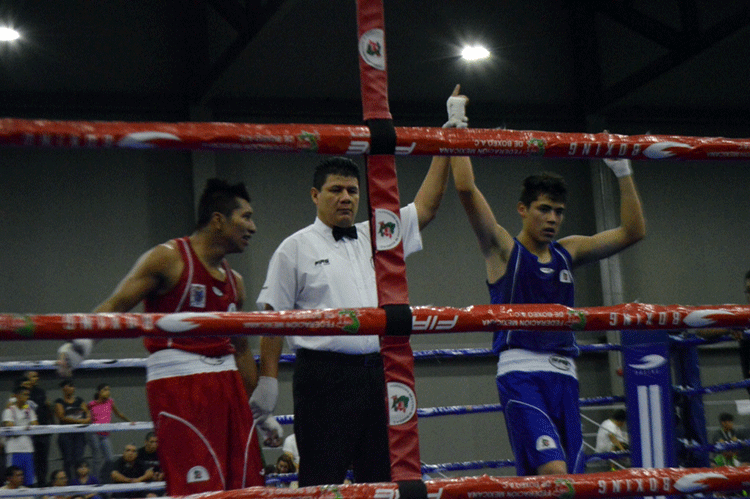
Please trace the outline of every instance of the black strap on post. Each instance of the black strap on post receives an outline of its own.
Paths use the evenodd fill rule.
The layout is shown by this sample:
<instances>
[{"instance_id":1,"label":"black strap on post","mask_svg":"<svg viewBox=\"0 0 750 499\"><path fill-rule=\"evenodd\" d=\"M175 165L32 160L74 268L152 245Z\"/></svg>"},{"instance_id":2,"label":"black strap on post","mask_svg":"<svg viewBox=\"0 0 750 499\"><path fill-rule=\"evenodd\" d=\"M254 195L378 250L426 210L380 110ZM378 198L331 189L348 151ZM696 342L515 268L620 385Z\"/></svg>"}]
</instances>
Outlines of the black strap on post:
<instances>
[{"instance_id":1,"label":"black strap on post","mask_svg":"<svg viewBox=\"0 0 750 499\"><path fill-rule=\"evenodd\" d=\"M379 155L394 154L396 146L396 132L392 120L388 119L374 119L366 121L367 125L370 130L370 155Z\"/></svg>"},{"instance_id":2,"label":"black strap on post","mask_svg":"<svg viewBox=\"0 0 750 499\"><path fill-rule=\"evenodd\" d=\"M394 304L392 305L385 305L382 307L385 311L386 315L386 319L385 336L409 336L412 331L412 315L410 306L407 304Z\"/></svg>"},{"instance_id":3,"label":"black strap on post","mask_svg":"<svg viewBox=\"0 0 750 499\"><path fill-rule=\"evenodd\" d=\"M427 499L427 489L425 483L421 480L411 480L407 481L398 481L399 499Z\"/></svg>"}]
</instances>

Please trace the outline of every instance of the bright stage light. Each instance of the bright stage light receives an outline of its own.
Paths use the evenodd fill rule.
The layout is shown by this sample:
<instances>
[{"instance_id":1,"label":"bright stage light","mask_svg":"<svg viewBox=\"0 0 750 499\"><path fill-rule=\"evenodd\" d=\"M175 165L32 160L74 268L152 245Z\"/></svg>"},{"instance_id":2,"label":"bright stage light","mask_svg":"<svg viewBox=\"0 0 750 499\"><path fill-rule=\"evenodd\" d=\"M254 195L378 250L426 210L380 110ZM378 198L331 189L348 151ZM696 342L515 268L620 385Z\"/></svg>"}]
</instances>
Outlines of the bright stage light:
<instances>
[{"instance_id":1,"label":"bright stage light","mask_svg":"<svg viewBox=\"0 0 750 499\"><path fill-rule=\"evenodd\" d=\"M16 40L20 37L20 33L14 29L3 26L0 29L0 42L5 41L12 41Z\"/></svg>"},{"instance_id":2,"label":"bright stage light","mask_svg":"<svg viewBox=\"0 0 750 499\"><path fill-rule=\"evenodd\" d=\"M491 54L485 47L477 45L473 46L467 46L462 50L461 55L465 60L469 61L473 61L485 59L489 58Z\"/></svg>"}]
</instances>

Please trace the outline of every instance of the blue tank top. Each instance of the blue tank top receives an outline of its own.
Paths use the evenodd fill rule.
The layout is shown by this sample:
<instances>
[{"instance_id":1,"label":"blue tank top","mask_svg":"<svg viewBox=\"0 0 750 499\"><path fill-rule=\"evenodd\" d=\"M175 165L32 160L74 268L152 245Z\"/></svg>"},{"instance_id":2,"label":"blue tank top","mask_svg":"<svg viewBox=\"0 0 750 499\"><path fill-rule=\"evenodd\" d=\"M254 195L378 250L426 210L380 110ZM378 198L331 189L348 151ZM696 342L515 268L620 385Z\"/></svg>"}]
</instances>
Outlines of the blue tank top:
<instances>
[{"instance_id":1,"label":"blue tank top","mask_svg":"<svg viewBox=\"0 0 750 499\"><path fill-rule=\"evenodd\" d=\"M551 262L540 263L537 257L526 249L516 238L505 275L494 283L487 283L490 294L491 304L558 304L574 307L574 287L570 254L557 242L550 243ZM497 353L510 348L521 348L536 352L554 353L575 357L580 353L572 331L501 330L494 333L493 342L493 352Z\"/></svg>"}]
</instances>

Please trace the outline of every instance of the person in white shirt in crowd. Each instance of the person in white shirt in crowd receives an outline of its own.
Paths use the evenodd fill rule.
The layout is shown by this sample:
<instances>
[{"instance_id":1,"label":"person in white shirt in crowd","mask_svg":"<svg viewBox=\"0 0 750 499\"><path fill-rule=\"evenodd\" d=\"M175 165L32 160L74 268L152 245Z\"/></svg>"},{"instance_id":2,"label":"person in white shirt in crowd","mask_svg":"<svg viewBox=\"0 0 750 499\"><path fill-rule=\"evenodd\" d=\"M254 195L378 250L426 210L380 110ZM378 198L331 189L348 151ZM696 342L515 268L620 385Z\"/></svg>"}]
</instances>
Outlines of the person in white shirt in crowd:
<instances>
[{"instance_id":1,"label":"person in white shirt in crowd","mask_svg":"<svg viewBox=\"0 0 750 499\"><path fill-rule=\"evenodd\" d=\"M622 408L614 411L611 417L602 422L597 432L597 437L595 451L598 453L602 453L618 451L624 451L629 448L628 441L628 435L623 429L626 422L626 412Z\"/></svg>"}]
</instances>

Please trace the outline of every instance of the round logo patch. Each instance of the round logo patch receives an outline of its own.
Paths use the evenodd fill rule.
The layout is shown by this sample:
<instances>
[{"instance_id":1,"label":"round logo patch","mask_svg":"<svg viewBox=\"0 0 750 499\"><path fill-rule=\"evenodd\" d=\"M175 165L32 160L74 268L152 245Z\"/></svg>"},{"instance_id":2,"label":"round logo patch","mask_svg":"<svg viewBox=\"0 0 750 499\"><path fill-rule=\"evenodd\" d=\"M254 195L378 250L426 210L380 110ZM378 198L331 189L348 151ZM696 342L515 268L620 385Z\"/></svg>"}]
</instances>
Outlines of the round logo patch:
<instances>
[{"instance_id":1,"label":"round logo patch","mask_svg":"<svg viewBox=\"0 0 750 499\"><path fill-rule=\"evenodd\" d=\"M549 359L550 364L556 368L563 371L567 371L571 370L572 365L570 360L563 357L555 356L550 356Z\"/></svg>"},{"instance_id":2,"label":"round logo patch","mask_svg":"<svg viewBox=\"0 0 750 499\"><path fill-rule=\"evenodd\" d=\"M207 481L211 478L206 468L202 466L193 466L188 472L186 478L187 483L194 483Z\"/></svg>"},{"instance_id":3,"label":"round logo patch","mask_svg":"<svg viewBox=\"0 0 750 499\"><path fill-rule=\"evenodd\" d=\"M414 392L407 385L396 382L391 382L387 384L387 388L389 411L389 424L394 426L409 422L416 412L416 397Z\"/></svg>"},{"instance_id":4,"label":"round logo patch","mask_svg":"<svg viewBox=\"0 0 750 499\"><path fill-rule=\"evenodd\" d=\"M385 53L384 30L376 28L366 32L359 38L359 51L360 55L366 64L376 69L381 70L385 70Z\"/></svg>"},{"instance_id":5,"label":"round logo patch","mask_svg":"<svg viewBox=\"0 0 750 499\"><path fill-rule=\"evenodd\" d=\"M402 238L401 223L400 219L396 214L389 210L383 209L375 209L376 239L376 249L380 251L389 250L394 248L401 242Z\"/></svg>"}]
</instances>

